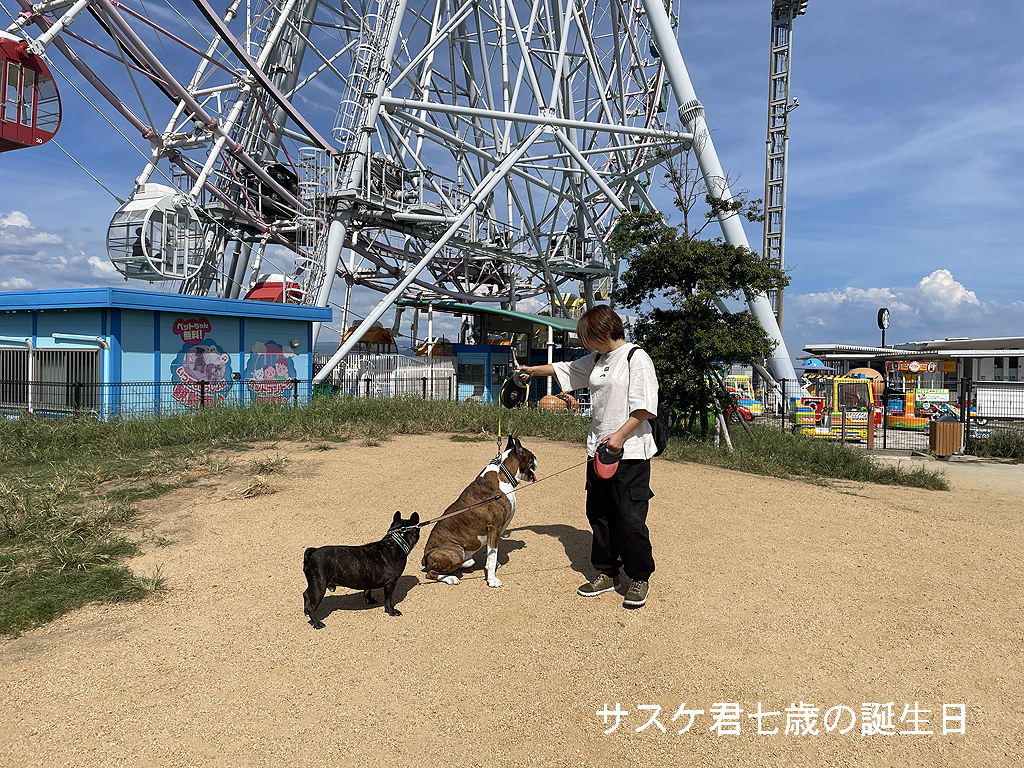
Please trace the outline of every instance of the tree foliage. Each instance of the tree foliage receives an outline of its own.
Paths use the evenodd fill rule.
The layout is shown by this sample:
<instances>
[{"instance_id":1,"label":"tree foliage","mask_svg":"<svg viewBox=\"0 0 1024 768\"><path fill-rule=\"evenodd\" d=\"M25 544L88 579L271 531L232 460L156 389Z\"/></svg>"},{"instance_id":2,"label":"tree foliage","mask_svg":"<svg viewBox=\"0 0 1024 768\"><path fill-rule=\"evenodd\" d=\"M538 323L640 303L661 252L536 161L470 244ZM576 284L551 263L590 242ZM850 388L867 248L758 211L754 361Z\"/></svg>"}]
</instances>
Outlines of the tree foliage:
<instances>
[{"instance_id":1,"label":"tree foliage","mask_svg":"<svg viewBox=\"0 0 1024 768\"><path fill-rule=\"evenodd\" d=\"M772 355L774 344L749 310L732 313L725 311L725 299L751 299L755 294L783 288L789 281L784 272L771 266L747 248L732 246L718 239L696 239L683 228L668 225L658 213L643 212L624 215L610 243L614 251L628 260L628 268L620 277L620 285L614 296L615 303L638 313L633 338L652 355L664 401L684 417L688 428L706 434L713 396L721 402L727 395L717 382L716 372L726 363L751 363ZM742 200L711 207L712 214L741 215Z\"/></svg>"}]
</instances>

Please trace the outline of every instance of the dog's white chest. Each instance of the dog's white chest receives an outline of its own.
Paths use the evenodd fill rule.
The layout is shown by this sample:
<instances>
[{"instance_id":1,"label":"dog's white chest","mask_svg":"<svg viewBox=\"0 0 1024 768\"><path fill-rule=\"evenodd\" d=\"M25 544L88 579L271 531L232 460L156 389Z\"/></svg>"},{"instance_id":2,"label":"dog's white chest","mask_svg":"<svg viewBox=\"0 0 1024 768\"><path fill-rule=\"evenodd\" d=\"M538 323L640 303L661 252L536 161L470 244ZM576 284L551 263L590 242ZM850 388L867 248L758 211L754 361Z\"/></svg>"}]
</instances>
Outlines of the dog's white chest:
<instances>
[{"instance_id":1,"label":"dog's white chest","mask_svg":"<svg viewBox=\"0 0 1024 768\"><path fill-rule=\"evenodd\" d=\"M489 472L493 472L497 473L498 484L500 492L504 494L509 501L513 515L516 508L515 487L508 481L503 472L501 472L498 466L490 465L482 471L480 476L482 477Z\"/></svg>"},{"instance_id":2,"label":"dog's white chest","mask_svg":"<svg viewBox=\"0 0 1024 768\"><path fill-rule=\"evenodd\" d=\"M510 483L499 480L499 488L506 496L511 506L511 511L514 515L516 508L516 500L514 488Z\"/></svg>"}]
</instances>

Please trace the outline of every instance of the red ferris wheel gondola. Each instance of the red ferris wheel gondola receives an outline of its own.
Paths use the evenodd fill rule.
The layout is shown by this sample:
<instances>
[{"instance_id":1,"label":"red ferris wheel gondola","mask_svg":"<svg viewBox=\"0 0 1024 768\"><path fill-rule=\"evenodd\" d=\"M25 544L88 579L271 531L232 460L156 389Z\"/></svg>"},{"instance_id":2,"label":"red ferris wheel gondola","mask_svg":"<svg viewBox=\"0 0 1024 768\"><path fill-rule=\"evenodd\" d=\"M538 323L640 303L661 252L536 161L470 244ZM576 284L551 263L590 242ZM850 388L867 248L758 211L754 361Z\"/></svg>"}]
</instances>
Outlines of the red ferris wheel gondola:
<instances>
[{"instance_id":1,"label":"red ferris wheel gondola","mask_svg":"<svg viewBox=\"0 0 1024 768\"><path fill-rule=\"evenodd\" d=\"M29 51L27 42L0 31L0 152L43 144L54 136L61 122L60 100L53 77L42 58Z\"/></svg>"}]
</instances>

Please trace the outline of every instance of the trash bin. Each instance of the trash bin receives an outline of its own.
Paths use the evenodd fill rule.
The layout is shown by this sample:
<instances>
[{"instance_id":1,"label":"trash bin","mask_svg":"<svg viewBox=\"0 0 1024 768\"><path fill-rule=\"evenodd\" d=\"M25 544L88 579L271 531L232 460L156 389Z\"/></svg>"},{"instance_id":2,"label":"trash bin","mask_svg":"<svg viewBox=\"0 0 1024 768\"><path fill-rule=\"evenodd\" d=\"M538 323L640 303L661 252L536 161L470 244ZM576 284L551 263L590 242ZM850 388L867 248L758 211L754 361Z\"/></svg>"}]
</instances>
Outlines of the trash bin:
<instances>
[{"instance_id":1,"label":"trash bin","mask_svg":"<svg viewBox=\"0 0 1024 768\"><path fill-rule=\"evenodd\" d=\"M929 448L937 456L948 456L961 451L963 432L963 424L954 417L946 414L931 421L929 425Z\"/></svg>"}]
</instances>

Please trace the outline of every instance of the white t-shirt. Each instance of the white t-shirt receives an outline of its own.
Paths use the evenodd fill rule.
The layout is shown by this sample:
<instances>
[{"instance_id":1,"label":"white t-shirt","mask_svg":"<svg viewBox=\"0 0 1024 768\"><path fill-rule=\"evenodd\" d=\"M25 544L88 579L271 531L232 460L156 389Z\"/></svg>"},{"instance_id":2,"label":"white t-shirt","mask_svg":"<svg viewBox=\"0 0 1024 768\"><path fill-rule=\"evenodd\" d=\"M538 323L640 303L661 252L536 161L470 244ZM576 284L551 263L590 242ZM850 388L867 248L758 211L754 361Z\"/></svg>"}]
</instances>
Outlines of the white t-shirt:
<instances>
[{"instance_id":1,"label":"white t-shirt","mask_svg":"<svg viewBox=\"0 0 1024 768\"><path fill-rule=\"evenodd\" d=\"M641 409L656 415L658 407L658 384L651 357L638 347L627 367L627 357L634 344L626 343L597 359L599 354L593 353L574 361L553 363L557 381L565 392L589 386L592 422L587 439L587 454L593 456L600 441L620 428L634 411ZM625 440L623 447L623 459L648 459L654 456L657 449L647 420Z\"/></svg>"}]
</instances>

